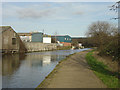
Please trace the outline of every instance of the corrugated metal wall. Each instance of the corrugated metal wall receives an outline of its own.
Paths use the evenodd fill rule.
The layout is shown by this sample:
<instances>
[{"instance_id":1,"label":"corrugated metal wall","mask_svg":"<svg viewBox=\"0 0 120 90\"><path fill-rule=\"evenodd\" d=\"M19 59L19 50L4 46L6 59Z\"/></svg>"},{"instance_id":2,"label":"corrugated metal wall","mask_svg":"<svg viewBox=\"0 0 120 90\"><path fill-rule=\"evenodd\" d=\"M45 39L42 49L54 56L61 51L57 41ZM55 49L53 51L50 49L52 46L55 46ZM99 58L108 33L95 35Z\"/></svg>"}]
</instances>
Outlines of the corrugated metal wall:
<instances>
[{"instance_id":1,"label":"corrugated metal wall","mask_svg":"<svg viewBox=\"0 0 120 90\"><path fill-rule=\"evenodd\" d=\"M42 44L43 40L43 33L33 33L32 36L32 42L41 42Z\"/></svg>"},{"instance_id":2,"label":"corrugated metal wall","mask_svg":"<svg viewBox=\"0 0 120 90\"><path fill-rule=\"evenodd\" d=\"M61 42L67 42L71 43L71 37L67 35L65 36L56 36L57 40Z\"/></svg>"}]
</instances>

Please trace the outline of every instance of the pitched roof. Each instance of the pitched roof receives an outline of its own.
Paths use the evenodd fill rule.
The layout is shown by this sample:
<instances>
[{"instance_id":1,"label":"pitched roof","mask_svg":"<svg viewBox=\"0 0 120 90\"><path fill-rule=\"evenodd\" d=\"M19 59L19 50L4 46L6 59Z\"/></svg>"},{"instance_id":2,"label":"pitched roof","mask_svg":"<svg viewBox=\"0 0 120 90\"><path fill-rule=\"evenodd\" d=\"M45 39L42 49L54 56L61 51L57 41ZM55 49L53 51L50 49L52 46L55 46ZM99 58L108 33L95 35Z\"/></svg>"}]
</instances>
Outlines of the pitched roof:
<instances>
[{"instance_id":1,"label":"pitched roof","mask_svg":"<svg viewBox=\"0 0 120 90\"><path fill-rule=\"evenodd\" d=\"M54 37L55 36L70 36L68 35L50 35Z\"/></svg>"},{"instance_id":2,"label":"pitched roof","mask_svg":"<svg viewBox=\"0 0 120 90\"><path fill-rule=\"evenodd\" d=\"M0 33L1 33L9 29L10 28L12 27L10 26L0 26Z\"/></svg>"}]
</instances>

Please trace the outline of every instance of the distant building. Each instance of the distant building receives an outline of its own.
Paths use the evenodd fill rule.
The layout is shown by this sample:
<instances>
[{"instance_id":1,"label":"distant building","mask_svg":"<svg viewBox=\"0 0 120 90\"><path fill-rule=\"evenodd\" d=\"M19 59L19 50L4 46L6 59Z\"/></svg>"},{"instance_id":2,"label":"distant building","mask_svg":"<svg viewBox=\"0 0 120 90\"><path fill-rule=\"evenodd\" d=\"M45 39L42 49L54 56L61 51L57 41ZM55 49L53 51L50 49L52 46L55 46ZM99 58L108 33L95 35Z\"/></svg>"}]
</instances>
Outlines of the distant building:
<instances>
[{"instance_id":1,"label":"distant building","mask_svg":"<svg viewBox=\"0 0 120 90\"><path fill-rule=\"evenodd\" d=\"M32 40L32 33L18 33L18 34L23 42L31 42Z\"/></svg>"},{"instance_id":2,"label":"distant building","mask_svg":"<svg viewBox=\"0 0 120 90\"><path fill-rule=\"evenodd\" d=\"M44 34L43 37L43 43L51 43L52 41L52 40L50 35Z\"/></svg>"},{"instance_id":3,"label":"distant building","mask_svg":"<svg viewBox=\"0 0 120 90\"><path fill-rule=\"evenodd\" d=\"M32 33L32 42L39 42L43 43L43 33L39 32L35 32L37 33Z\"/></svg>"},{"instance_id":4,"label":"distant building","mask_svg":"<svg viewBox=\"0 0 120 90\"><path fill-rule=\"evenodd\" d=\"M1 49L3 53L10 53L21 52L25 52L26 51L25 47L20 38L18 34L9 26L0 26L0 34L2 46L1 48L0 46L0 50Z\"/></svg>"},{"instance_id":5,"label":"distant building","mask_svg":"<svg viewBox=\"0 0 120 90\"><path fill-rule=\"evenodd\" d=\"M18 33L18 34L23 42L36 42L47 43L51 43L51 36L49 35L45 35L47 34L43 35L43 33L39 32L31 32L29 33Z\"/></svg>"},{"instance_id":6,"label":"distant building","mask_svg":"<svg viewBox=\"0 0 120 90\"><path fill-rule=\"evenodd\" d=\"M56 41L61 43L62 44L64 45L62 46L71 46L71 42L72 40L70 36L68 35L55 35L57 36L52 36L52 39L53 37Z\"/></svg>"}]
</instances>

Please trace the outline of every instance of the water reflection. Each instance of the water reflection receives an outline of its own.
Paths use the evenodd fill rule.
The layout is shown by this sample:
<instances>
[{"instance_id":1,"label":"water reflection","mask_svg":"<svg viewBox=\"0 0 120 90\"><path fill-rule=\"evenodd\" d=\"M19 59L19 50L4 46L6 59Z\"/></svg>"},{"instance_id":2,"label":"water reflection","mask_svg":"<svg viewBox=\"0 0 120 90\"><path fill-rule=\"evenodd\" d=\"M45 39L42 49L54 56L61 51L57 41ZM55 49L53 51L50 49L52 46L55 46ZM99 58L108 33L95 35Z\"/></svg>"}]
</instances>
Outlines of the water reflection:
<instances>
[{"instance_id":1,"label":"water reflection","mask_svg":"<svg viewBox=\"0 0 120 90\"><path fill-rule=\"evenodd\" d=\"M3 81L2 79L3 86L1 87L8 88L20 88L18 87L27 88L33 88L37 86L48 74L55 67L58 61L66 57L64 56L66 55L48 55L44 54L44 55L36 53L29 53L25 55L23 54L8 55L4 55L2 59L2 73L3 79L2 77Z\"/></svg>"},{"instance_id":2,"label":"water reflection","mask_svg":"<svg viewBox=\"0 0 120 90\"><path fill-rule=\"evenodd\" d=\"M25 58L26 62L25 60L26 64L25 62L26 66L33 67L38 67L36 66L41 67L42 67L42 66L50 64L52 62L56 61L60 59L62 59L63 56L64 58L63 54L62 57L60 58L59 59L59 55L48 55L34 54L27 54L27 56Z\"/></svg>"},{"instance_id":3,"label":"water reflection","mask_svg":"<svg viewBox=\"0 0 120 90\"><path fill-rule=\"evenodd\" d=\"M2 73L3 77L5 75L11 75L19 68L21 60L24 60L25 59L25 55L23 54L16 54L14 55L3 55L2 58L3 59L2 64Z\"/></svg>"},{"instance_id":4,"label":"water reflection","mask_svg":"<svg viewBox=\"0 0 120 90\"><path fill-rule=\"evenodd\" d=\"M0 53L0 89L2 89L2 53Z\"/></svg>"},{"instance_id":5,"label":"water reflection","mask_svg":"<svg viewBox=\"0 0 120 90\"><path fill-rule=\"evenodd\" d=\"M38 86L36 85L40 85L38 84L43 81L46 76L51 72L58 63L59 61L63 59L68 55L73 53L78 52L85 50L87 49L82 49L84 50L64 50L54 51L42 52L38 52L23 54L7 55L2 56L2 74L3 78L2 76L3 86L1 87L6 88L34 88Z\"/></svg>"},{"instance_id":6,"label":"water reflection","mask_svg":"<svg viewBox=\"0 0 120 90\"><path fill-rule=\"evenodd\" d=\"M48 65L51 61L51 56L49 55L45 56L43 58L43 66L46 65Z\"/></svg>"}]
</instances>

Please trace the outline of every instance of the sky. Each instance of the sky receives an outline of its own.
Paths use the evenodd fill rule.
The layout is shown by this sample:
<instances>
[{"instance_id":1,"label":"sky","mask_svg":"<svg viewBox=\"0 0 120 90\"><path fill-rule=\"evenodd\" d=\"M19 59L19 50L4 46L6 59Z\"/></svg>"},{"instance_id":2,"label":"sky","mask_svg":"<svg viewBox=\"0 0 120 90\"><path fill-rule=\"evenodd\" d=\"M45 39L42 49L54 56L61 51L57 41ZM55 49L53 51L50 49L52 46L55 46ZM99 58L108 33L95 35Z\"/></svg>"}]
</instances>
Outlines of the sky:
<instances>
[{"instance_id":1,"label":"sky","mask_svg":"<svg viewBox=\"0 0 120 90\"><path fill-rule=\"evenodd\" d=\"M3 2L2 5L2 25L7 26L12 26L13 29L17 32L25 32L38 31L42 32L44 29L44 33L51 35L54 35L57 31L57 34L62 35L66 35L82 37L85 36L86 33L90 24L97 21L107 21L111 23L117 24L117 21L115 20L110 19L113 18L117 16L117 13L114 12L109 10L110 6L114 4L114 2Z\"/></svg>"}]
</instances>

